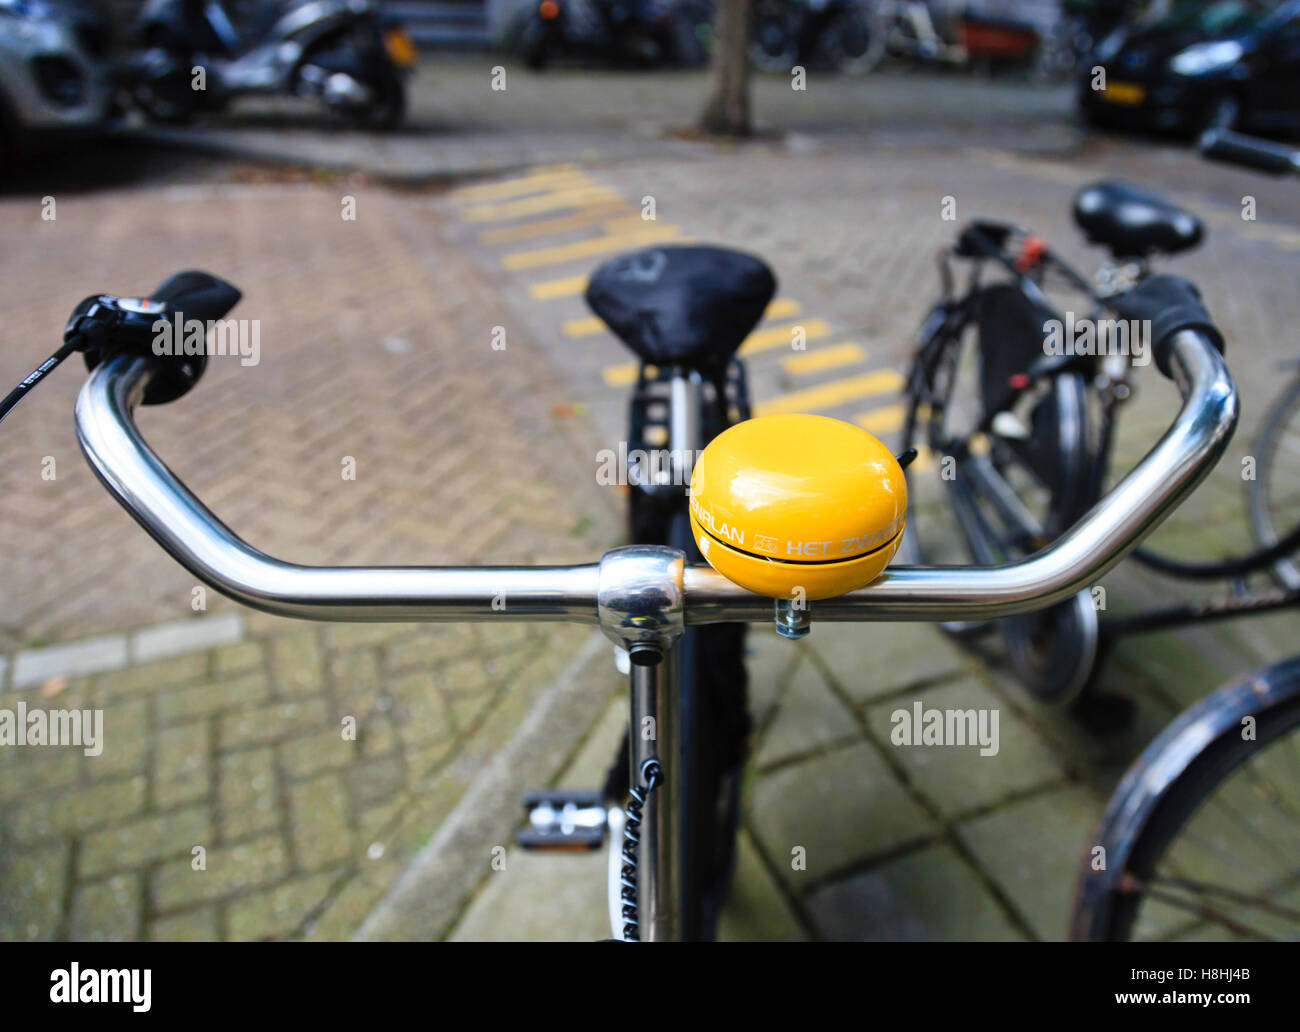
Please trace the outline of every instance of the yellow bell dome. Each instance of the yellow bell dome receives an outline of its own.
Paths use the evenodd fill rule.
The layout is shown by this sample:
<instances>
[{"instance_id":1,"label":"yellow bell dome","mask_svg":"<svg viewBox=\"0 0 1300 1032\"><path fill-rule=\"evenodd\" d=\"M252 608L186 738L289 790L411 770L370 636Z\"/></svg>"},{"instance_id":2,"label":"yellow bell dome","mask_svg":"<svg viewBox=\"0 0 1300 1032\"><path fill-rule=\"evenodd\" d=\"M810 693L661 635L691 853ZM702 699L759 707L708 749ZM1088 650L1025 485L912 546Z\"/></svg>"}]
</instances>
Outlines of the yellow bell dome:
<instances>
[{"instance_id":1,"label":"yellow bell dome","mask_svg":"<svg viewBox=\"0 0 1300 1032\"><path fill-rule=\"evenodd\" d=\"M823 599L864 586L878 576L897 551L906 524L907 488L903 470L888 448L873 435L849 423L817 415L789 414L753 418L726 429L704 449L693 468L689 518L701 554L714 569L743 588L775 598Z\"/></svg>"}]
</instances>

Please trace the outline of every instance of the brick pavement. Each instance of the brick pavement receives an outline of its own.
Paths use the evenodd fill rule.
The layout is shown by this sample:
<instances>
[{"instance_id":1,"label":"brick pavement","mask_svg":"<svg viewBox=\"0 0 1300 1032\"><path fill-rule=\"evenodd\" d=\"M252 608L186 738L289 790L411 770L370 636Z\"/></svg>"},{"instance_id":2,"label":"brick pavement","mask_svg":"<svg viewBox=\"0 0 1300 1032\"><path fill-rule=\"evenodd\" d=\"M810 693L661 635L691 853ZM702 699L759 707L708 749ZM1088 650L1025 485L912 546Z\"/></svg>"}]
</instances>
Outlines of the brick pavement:
<instances>
[{"instance_id":1,"label":"brick pavement","mask_svg":"<svg viewBox=\"0 0 1300 1032\"><path fill-rule=\"evenodd\" d=\"M240 641L147 665L46 684L51 699L104 706L112 749L97 757L34 749L0 754L0 935L7 937L335 937L394 929L380 918L403 873L447 879L438 912L416 912L402 934L459 937L593 938L604 934L601 860L518 856L494 872L484 858L513 822L499 778L487 791L479 777L489 760L510 752L527 717L562 713L563 740L529 761L528 784L596 782L617 737L624 702L601 654L575 678L560 675L591 643L578 632L487 642L462 628L307 626L248 613ZM249 295L236 314L263 319L264 363L253 370L217 363L192 398L145 414L144 428L173 467L239 533L272 553L303 562L567 561L617 541L616 500L592 491L580 457L618 433L620 401L596 404L602 369L620 356L608 338L566 344L560 327L582 307L535 303L517 278L459 232L444 198L328 179L323 185L176 188L61 198L57 224L42 224L32 199L0 202L0 226L25 248L0 255L0 272L27 304L14 312L0 374L16 380L79 297L93 289L140 289L183 264L229 274ZM1059 938L1074 866L1094 819L1127 761L1174 712L1230 675L1289 650L1290 623L1274 618L1124 642L1104 677L1139 701L1138 725L1113 740L1091 739L1065 714L1032 704L1009 680L997 654L961 653L928 627L820 627L799 647L756 633L752 661L757 726L736 883L722 929L731 938ZM766 143L746 150L608 163L590 172L625 197L657 196L660 211L686 234L741 245L770 257L803 313L857 334L873 365L895 368L934 285L931 252L953 229L934 216L941 196L955 194L962 218L980 211L1021 219L1078 255L1066 210L1072 186L1115 166L1155 182L1181 171L1165 150L1109 143L1062 160L920 141L864 159L861 141L825 136L808 148ZM184 619L193 584L105 497L74 449L69 412L79 378L63 373L19 409L0 442L6 652ZM1166 540L1220 549L1241 488L1230 471L1247 444L1294 312L1294 211L1264 202L1258 227L1233 221L1233 193L1255 183L1216 171L1179 178L1179 195L1213 217L1210 247L1177 265L1201 282L1230 339L1250 342L1236 368L1248 401L1236 449ZM1003 750L990 762L960 750L905 751L887 737L893 708L973 703L1001 713ZM1168 391L1155 386L1126 426L1122 453L1131 460L1167 413ZM1126 574L1107 581L1113 599L1128 605L1171 592L1165 583ZM793 388L780 370L754 363L761 399ZM337 224L341 194L359 197L358 222ZM486 346L495 325L507 327L507 362ZM485 827L465 821L469 792L485 802ZM340 741L338 720L360 715L358 742ZM341 456L358 457L358 481L338 478ZM6 686L0 707L42 692ZM39 480L43 456L56 457L58 480ZM207 872L192 871L192 846L207 848ZM548 709L558 677L574 690ZM590 422L573 417L572 400L589 402ZM796 846L807 854L805 871L789 865ZM590 258L551 271L587 272Z\"/></svg>"}]
</instances>

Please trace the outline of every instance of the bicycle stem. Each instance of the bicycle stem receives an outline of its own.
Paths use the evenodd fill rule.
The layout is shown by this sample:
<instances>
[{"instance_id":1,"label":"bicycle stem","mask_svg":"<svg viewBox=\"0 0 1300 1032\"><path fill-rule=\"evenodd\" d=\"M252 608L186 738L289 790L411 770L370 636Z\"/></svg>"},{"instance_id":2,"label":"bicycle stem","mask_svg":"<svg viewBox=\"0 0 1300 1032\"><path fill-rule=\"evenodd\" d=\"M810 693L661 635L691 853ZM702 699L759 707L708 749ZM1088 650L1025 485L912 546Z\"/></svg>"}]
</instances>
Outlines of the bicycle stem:
<instances>
[{"instance_id":1,"label":"bicycle stem","mask_svg":"<svg viewBox=\"0 0 1300 1032\"><path fill-rule=\"evenodd\" d=\"M203 582L244 605L285 616L336 621L488 621L492 619L599 623L598 598L629 587L613 576L621 549L611 550L600 563L565 566L509 567L309 567L274 559L242 541L199 501L145 443L132 418L153 370L147 359L122 355L96 367L81 391L75 408L78 437L89 464L110 492L165 550ZM1209 338L1183 329L1170 340L1170 366L1184 401L1174 423L1147 455L1075 526L1046 548L1018 562L990 567L893 567L866 588L815 604L817 621L943 621L999 618L1042 608L1082 590L1113 567L1201 482L1226 447L1237 422L1238 402L1234 381ZM672 588L687 624L771 620L774 601L735 586L710 568L677 563ZM653 595L660 587L646 584L643 591ZM612 638L623 632L606 624Z\"/></svg>"}]
</instances>

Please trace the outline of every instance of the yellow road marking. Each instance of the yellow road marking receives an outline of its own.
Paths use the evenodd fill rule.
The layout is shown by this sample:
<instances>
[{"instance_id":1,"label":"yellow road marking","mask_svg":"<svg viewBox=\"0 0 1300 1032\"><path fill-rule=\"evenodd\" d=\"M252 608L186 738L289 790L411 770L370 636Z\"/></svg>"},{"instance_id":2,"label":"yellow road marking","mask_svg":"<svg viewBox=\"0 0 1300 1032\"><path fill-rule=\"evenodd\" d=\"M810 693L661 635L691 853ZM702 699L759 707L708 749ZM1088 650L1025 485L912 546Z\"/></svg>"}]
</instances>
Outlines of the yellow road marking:
<instances>
[{"instance_id":1,"label":"yellow road marking","mask_svg":"<svg viewBox=\"0 0 1300 1032\"><path fill-rule=\"evenodd\" d=\"M793 375L805 375L860 362L866 357L867 351L856 343L845 343L783 358L781 364L784 371Z\"/></svg>"},{"instance_id":2,"label":"yellow road marking","mask_svg":"<svg viewBox=\"0 0 1300 1032\"><path fill-rule=\"evenodd\" d=\"M582 207L589 204L622 200L622 195L613 188L592 182L585 185L579 185L506 202L480 205L465 209L461 214L462 220L468 222L501 221L535 214Z\"/></svg>"},{"instance_id":3,"label":"yellow road marking","mask_svg":"<svg viewBox=\"0 0 1300 1032\"><path fill-rule=\"evenodd\" d=\"M907 468L908 473L916 472L922 473L931 471L935 465L933 454L927 444L920 443L915 445L918 453L916 458Z\"/></svg>"},{"instance_id":4,"label":"yellow road marking","mask_svg":"<svg viewBox=\"0 0 1300 1032\"><path fill-rule=\"evenodd\" d=\"M525 195L550 187L557 183L576 180L591 181L587 175L574 166L554 168L548 171L534 171L525 175L490 183L467 186L451 192L447 197L455 203L474 203L480 201Z\"/></svg>"},{"instance_id":5,"label":"yellow road marking","mask_svg":"<svg viewBox=\"0 0 1300 1032\"><path fill-rule=\"evenodd\" d=\"M496 244L545 236L554 233L559 233L601 222L619 214L633 215L634 209L621 200L615 200L596 203L573 214L554 217L532 222L479 231L479 244Z\"/></svg>"},{"instance_id":6,"label":"yellow road marking","mask_svg":"<svg viewBox=\"0 0 1300 1032\"><path fill-rule=\"evenodd\" d=\"M536 300L545 300L576 295L584 292L588 283L588 276L582 275L557 280L547 281L531 284L528 289L529 296Z\"/></svg>"},{"instance_id":7,"label":"yellow road marking","mask_svg":"<svg viewBox=\"0 0 1300 1032\"><path fill-rule=\"evenodd\" d=\"M815 340L830 335L830 325L822 319L812 319L799 322L794 322L771 327L751 333L740 349L740 355L749 355L782 347L791 347L794 339L793 335L795 328L802 327L805 334L805 340Z\"/></svg>"},{"instance_id":8,"label":"yellow road marking","mask_svg":"<svg viewBox=\"0 0 1300 1032\"><path fill-rule=\"evenodd\" d=\"M904 378L894 370L878 370L778 396L755 405L755 415L817 411L850 401L900 390L904 383Z\"/></svg>"},{"instance_id":9,"label":"yellow road marking","mask_svg":"<svg viewBox=\"0 0 1300 1032\"><path fill-rule=\"evenodd\" d=\"M777 298L770 303L764 313L764 318L784 318L798 314L801 309L800 303L791 298Z\"/></svg>"},{"instance_id":10,"label":"yellow road marking","mask_svg":"<svg viewBox=\"0 0 1300 1032\"><path fill-rule=\"evenodd\" d=\"M902 428L905 416L905 407L902 403L891 405L861 413L853 417L853 421L869 432L877 435L895 432Z\"/></svg>"},{"instance_id":11,"label":"yellow road marking","mask_svg":"<svg viewBox=\"0 0 1300 1032\"><path fill-rule=\"evenodd\" d=\"M688 242L688 238L681 237L679 227L666 225L641 231L614 235L610 234L572 243L533 250L508 254L501 259L502 267L508 270L540 267L644 245L672 240L676 242Z\"/></svg>"},{"instance_id":12,"label":"yellow road marking","mask_svg":"<svg viewBox=\"0 0 1300 1032\"><path fill-rule=\"evenodd\" d=\"M562 325L562 332L566 337L575 338L594 335L604 332L607 328L604 322L598 317L593 316L565 321ZM777 299L770 303L764 314L764 318L783 313L788 313L792 308L797 311L799 306L796 302L788 299ZM584 278L583 285L584 290L586 281Z\"/></svg>"},{"instance_id":13,"label":"yellow road marking","mask_svg":"<svg viewBox=\"0 0 1300 1032\"><path fill-rule=\"evenodd\" d=\"M565 337L574 338L589 336L601 333L606 329L604 322L599 317L592 316L565 321L562 325L562 332Z\"/></svg>"},{"instance_id":14,"label":"yellow road marking","mask_svg":"<svg viewBox=\"0 0 1300 1032\"><path fill-rule=\"evenodd\" d=\"M605 367L602 374L605 383L609 386L627 386L637 382L639 364L634 362ZM653 376L655 371L653 367L647 367L648 375Z\"/></svg>"}]
</instances>

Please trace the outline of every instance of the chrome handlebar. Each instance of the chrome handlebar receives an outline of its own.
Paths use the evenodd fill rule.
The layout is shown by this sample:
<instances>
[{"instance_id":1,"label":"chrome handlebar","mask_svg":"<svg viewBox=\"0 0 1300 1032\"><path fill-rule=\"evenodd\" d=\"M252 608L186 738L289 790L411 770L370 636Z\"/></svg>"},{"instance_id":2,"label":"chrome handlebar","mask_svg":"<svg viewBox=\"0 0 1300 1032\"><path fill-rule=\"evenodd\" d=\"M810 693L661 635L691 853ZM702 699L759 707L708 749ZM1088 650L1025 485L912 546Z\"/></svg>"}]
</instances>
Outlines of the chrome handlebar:
<instances>
[{"instance_id":1,"label":"chrome handlebar","mask_svg":"<svg viewBox=\"0 0 1300 1032\"><path fill-rule=\"evenodd\" d=\"M242 541L197 499L144 442L132 418L154 368L147 359L119 355L94 369L75 404L78 438L91 467L110 492L174 559L211 587L248 606L285 616L336 621L485 621L494 619L599 623L599 610L630 586L622 579L627 549L616 549L598 563L569 566L507 567L309 567L276 560ZM891 567L870 586L813 605L817 621L946 621L997 618L1037 609L1071 596L1111 569L1196 487L1217 461L1235 429L1238 411L1237 389L1215 346L1197 331L1182 330L1170 341L1171 368L1184 401L1175 422L1148 454L1086 516L1052 545L1020 561L993 567ZM665 565L675 583L653 605L683 610L678 618L688 624L771 620L774 601L737 587L707 566Z\"/></svg>"}]
</instances>

